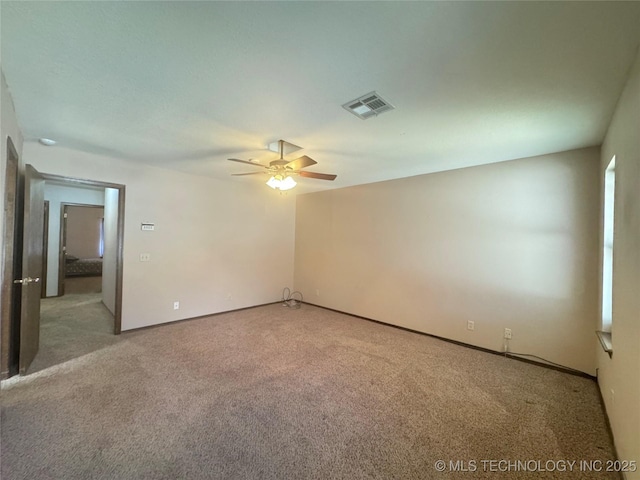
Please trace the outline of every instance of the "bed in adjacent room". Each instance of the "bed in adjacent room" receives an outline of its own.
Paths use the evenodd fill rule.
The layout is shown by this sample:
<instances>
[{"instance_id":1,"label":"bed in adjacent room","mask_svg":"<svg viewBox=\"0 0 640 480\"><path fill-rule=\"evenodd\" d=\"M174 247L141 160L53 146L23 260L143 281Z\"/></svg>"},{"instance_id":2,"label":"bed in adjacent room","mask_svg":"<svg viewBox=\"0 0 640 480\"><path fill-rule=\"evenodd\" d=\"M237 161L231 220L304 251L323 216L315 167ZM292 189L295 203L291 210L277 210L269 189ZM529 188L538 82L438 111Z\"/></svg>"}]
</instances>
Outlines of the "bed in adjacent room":
<instances>
[{"instance_id":1,"label":"bed in adjacent room","mask_svg":"<svg viewBox=\"0 0 640 480\"><path fill-rule=\"evenodd\" d=\"M71 255L67 255L65 265L65 276L98 276L102 275L102 258L79 258Z\"/></svg>"}]
</instances>

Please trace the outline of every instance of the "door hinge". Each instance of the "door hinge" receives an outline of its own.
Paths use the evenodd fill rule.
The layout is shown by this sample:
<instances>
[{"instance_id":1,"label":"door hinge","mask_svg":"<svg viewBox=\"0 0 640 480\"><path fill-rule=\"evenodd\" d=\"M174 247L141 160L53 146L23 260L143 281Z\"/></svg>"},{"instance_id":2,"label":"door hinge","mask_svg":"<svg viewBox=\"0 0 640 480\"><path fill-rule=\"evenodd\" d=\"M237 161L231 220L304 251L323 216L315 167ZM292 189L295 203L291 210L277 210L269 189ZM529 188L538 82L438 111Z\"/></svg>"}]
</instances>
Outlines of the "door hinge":
<instances>
[{"instance_id":1,"label":"door hinge","mask_svg":"<svg viewBox=\"0 0 640 480\"><path fill-rule=\"evenodd\" d=\"M68 217L68 213L65 212L63 216L64 219L67 219Z\"/></svg>"}]
</instances>

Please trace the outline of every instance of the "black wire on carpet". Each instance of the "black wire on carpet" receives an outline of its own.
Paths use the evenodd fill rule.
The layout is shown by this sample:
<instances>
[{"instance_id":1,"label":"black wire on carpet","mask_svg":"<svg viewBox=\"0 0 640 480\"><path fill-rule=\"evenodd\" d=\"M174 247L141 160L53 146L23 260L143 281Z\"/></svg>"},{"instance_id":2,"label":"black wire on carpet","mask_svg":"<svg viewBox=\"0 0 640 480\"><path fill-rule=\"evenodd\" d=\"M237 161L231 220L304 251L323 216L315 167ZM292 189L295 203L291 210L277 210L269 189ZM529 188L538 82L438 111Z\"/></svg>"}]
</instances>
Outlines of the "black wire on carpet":
<instances>
[{"instance_id":1,"label":"black wire on carpet","mask_svg":"<svg viewBox=\"0 0 640 480\"><path fill-rule=\"evenodd\" d=\"M295 309L299 309L303 301L303 296L301 292L297 291L292 292L288 287L285 287L283 291L282 297L283 305L284 306ZM300 298L296 298L296 294L298 297Z\"/></svg>"}]
</instances>

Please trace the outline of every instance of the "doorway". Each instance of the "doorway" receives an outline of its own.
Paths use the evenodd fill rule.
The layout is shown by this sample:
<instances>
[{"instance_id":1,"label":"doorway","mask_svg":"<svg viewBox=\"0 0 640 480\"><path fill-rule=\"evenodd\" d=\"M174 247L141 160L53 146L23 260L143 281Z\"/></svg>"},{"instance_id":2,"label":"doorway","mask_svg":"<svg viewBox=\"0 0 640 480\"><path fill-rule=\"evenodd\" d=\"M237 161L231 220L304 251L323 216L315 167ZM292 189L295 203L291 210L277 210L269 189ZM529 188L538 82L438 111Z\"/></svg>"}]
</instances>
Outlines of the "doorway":
<instances>
[{"instance_id":1,"label":"doorway","mask_svg":"<svg viewBox=\"0 0 640 480\"><path fill-rule=\"evenodd\" d=\"M6 378L17 373L20 364L20 373L28 373L29 360L25 366L23 355L28 353L32 361L39 344L39 325L40 309L33 315L29 315L29 326L33 321L33 317L37 317L37 332L29 338L36 347L23 352L22 346L25 342L26 336L20 334L25 325L24 309L20 313L20 302L15 300L20 292L12 280L20 274L25 242L35 243L44 246L45 234L42 227L37 234L37 239L27 232L23 233L25 222L24 205L25 185L24 174L20 170L18 157L9 140L6 183L5 187L5 212L10 211L12 204L15 208L5 216L2 298L2 378ZM124 185L50 174L40 174L28 164L25 171L30 169L43 179L44 183L71 186L82 188L102 189L105 198L109 198L113 213L110 220L113 233L109 251L112 259L110 271L110 292L111 304L107 306L114 316L110 334L121 334L122 298L122 288L125 190ZM45 270L42 266L44 252L41 248L38 263L39 274ZM52 269L48 269L47 289L51 292ZM49 255L48 267L52 264L51 259L57 264L58 256ZM40 278L29 278L40 288ZM38 299L42 302L41 293L38 287ZM50 215L54 212L55 208L49 208ZM45 219L39 219L41 228ZM58 275L57 267L54 273Z\"/></svg>"},{"instance_id":2,"label":"doorway","mask_svg":"<svg viewBox=\"0 0 640 480\"><path fill-rule=\"evenodd\" d=\"M101 182L45 174L45 197L50 203L50 213L48 250L50 254L46 296L41 300L40 349L28 372L37 372L59 364L68 362L110 346L119 339L114 335L120 334L121 286L118 282L122 270L121 263L124 192L124 186Z\"/></svg>"},{"instance_id":3,"label":"doorway","mask_svg":"<svg viewBox=\"0 0 640 480\"><path fill-rule=\"evenodd\" d=\"M103 303L114 316L113 327L113 333L117 335L121 333L123 253L124 230L125 194L125 185L44 173L45 185L49 185L73 188L86 191L90 190L100 192L103 199L102 206L104 210L104 221L103 225L105 234L102 254L102 277ZM59 252L56 257L50 256L48 264L49 268L47 297L60 295L64 295L64 279L61 287L58 283L58 278L65 269L65 260L60 245L64 245L63 230L61 227L57 236L50 231L49 251ZM69 201L60 196L59 200L60 208L52 206L50 212L51 219L50 226L56 225L58 228L63 225L64 210L71 206L82 206L88 203ZM55 218L54 212L59 212L61 219ZM51 240L56 240L53 249ZM90 202L95 206L95 202Z\"/></svg>"},{"instance_id":4,"label":"doorway","mask_svg":"<svg viewBox=\"0 0 640 480\"><path fill-rule=\"evenodd\" d=\"M84 291L88 293L98 293L102 292L105 235L111 235L112 231L105 231L105 205L93 205L61 202L60 233L58 275L58 296L63 296L66 292L75 293ZM72 288L65 288L68 284Z\"/></svg>"}]
</instances>

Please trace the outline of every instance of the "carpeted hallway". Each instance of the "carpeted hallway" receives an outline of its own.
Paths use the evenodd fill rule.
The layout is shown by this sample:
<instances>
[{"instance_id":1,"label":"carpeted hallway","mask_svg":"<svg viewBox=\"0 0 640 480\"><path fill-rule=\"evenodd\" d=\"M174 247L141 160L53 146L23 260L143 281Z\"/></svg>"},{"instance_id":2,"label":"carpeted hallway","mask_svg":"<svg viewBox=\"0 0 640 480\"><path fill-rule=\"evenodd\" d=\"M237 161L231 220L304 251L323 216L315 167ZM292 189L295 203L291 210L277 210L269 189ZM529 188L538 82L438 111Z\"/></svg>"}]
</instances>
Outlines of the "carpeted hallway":
<instances>
[{"instance_id":1,"label":"carpeted hallway","mask_svg":"<svg viewBox=\"0 0 640 480\"><path fill-rule=\"evenodd\" d=\"M619 478L617 474L602 472L507 472L483 471L481 460L606 460L615 458L594 381L452 344L435 339L307 305L298 310L272 305L122 334L111 344L74 359L2 385L2 479L329 479L572 478L590 479ZM478 462L475 473L439 472L433 466L437 460Z\"/></svg>"},{"instance_id":2,"label":"carpeted hallway","mask_svg":"<svg viewBox=\"0 0 640 480\"><path fill-rule=\"evenodd\" d=\"M101 293L68 293L63 296L41 299L41 308L40 348L29 370L29 374L63 363L101 349L120 340L114 334L114 320L112 315L102 303L101 298Z\"/></svg>"}]
</instances>

